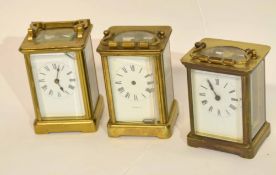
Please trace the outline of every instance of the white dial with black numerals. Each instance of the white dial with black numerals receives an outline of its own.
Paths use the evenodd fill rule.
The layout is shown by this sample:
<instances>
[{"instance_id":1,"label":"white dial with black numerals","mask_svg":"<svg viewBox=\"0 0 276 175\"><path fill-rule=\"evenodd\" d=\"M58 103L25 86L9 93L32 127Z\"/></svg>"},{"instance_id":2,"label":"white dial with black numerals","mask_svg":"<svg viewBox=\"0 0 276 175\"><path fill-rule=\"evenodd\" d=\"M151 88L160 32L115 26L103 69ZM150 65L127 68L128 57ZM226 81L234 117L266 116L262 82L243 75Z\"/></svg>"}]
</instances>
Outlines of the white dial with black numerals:
<instances>
[{"instance_id":1,"label":"white dial with black numerals","mask_svg":"<svg viewBox=\"0 0 276 175\"><path fill-rule=\"evenodd\" d=\"M154 84L153 73L146 70L145 68L135 64L127 64L118 69L116 75L114 85L122 96L128 100L139 102L144 100L150 96L150 94L154 92Z\"/></svg>"},{"instance_id":2,"label":"white dial with black numerals","mask_svg":"<svg viewBox=\"0 0 276 175\"><path fill-rule=\"evenodd\" d=\"M76 86L76 79L75 74L73 70L69 68L69 66L61 62L49 62L41 67L39 71L38 78L39 85L41 89L42 89L44 93L51 97L58 98L67 97L65 96L71 95L73 94Z\"/></svg>"},{"instance_id":3,"label":"white dial with black numerals","mask_svg":"<svg viewBox=\"0 0 276 175\"><path fill-rule=\"evenodd\" d=\"M149 121L154 122L158 120L158 104L157 100L155 84L154 65L154 58L145 56L109 56L108 59L110 81L112 92L112 97L115 114L117 121L130 122L140 122Z\"/></svg>"},{"instance_id":4,"label":"white dial with black numerals","mask_svg":"<svg viewBox=\"0 0 276 175\"><path fill-rule=\"evenodd\" d=\"M241 78L240 76L224 74L198 70L192 70L191 73L192 86L193 108L194 121L195 129L197 134L231 141L242 142L242 97Z\"/></svg>"},{"instance_id":5,"label":"white dial with black numerals","mask_svg":"<svg viewBox=\"0 0 276 175\"><path fill-rule=\"evenodd\" d=\"M31 61L33 77L36 91L36 94L40 112L42 117L82 117L85 113L83 100L81 87L79 78L79 74L75 52L68 52L66 53L55 53L35 54L31 54Z\"/></svg>"}]
</instances>

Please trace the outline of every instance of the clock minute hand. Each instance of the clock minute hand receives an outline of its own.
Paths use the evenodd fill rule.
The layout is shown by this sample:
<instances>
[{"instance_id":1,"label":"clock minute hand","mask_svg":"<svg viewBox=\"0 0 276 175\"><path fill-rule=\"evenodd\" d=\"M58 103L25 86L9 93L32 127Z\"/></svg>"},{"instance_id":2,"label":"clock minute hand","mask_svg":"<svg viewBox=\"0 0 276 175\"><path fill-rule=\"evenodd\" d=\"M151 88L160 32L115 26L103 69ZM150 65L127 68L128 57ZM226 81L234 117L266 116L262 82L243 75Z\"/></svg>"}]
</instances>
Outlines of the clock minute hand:
<instances>
[{"instance_id":1,"label":"clock minute hand","mask_svg":"<svg viewBox=\"0 0 276 175\"><path fill-rule=\"evenodd\" d=\"M215 96L215 98L218 102L220 100L220 96L218 95L217 94L214 90L214 88L209 79L207 79L207 82L210 88L213 92Z\"/></svg>"},{"instance_id":2,"label":"clock minute hand","mask_svg":"<svg viewBox=\"0 0 276 175\"><path fill-rule=\"evenodd\" d=\"M60 70L58 66L57 71L56 79L58 79L58 77Z\"/></svg>"}]
</instances>

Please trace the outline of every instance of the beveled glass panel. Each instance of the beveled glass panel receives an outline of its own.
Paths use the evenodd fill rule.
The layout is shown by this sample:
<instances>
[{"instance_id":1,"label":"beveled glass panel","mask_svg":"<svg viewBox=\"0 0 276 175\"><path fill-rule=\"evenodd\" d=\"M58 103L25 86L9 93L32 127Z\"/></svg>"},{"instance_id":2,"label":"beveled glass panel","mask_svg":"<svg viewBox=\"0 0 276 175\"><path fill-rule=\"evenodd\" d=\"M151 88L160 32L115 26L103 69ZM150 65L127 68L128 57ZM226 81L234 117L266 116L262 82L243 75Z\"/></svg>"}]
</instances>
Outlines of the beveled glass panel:
<instances>
[{"instance_id":1,"label":"beveled glass panel","mask_svg":"<svg viewBox=\"0 0 276 175\"><path fill-rule=\"evenodd\" d=\"M149 32L143 31L130 31L128 32L123 32L114 37L114 41L120 42L127 41L137 42L142 41L153 42L154 36L154 34Z\"/></svg>"},{"instance_id":2,"label":"beveled glass panel","mask_svg":"<svg viewBox=\"0 0 276 175\"><path fill-rule=\"evenodd\" d=\"M94 111L96 106L99 94L98 86L97 81L96 73L95 64L93 53L92 44L91 39L89 38L86 46L84 50L84 54L85 58L87 71L88 75L88 80L89 84L88 85L90 89L90 100L92 104L93 110Z\"/></svg>"},{"instance_id":3,"label":"beveled glass panel","mask_svg":"<svg viewBox=\"0 0 276 175\"><path fill-rule=\"evenodd\" d=\"M250 77L250 86L251 106L251 136L253 139L263 125L266 119L265 106L265 71L264 62L263 60L251 74Z\"/></svg>"},{"instance_id":4,"label":"beveled glass panel","mask_svg":"<svg viewBox=\"0 0 276 175\"><path fill-rule=\"evenodd\" d=\"M174 98L173 83L172 69L171 64L171 58L170 47L170 43L168 42L163 53L163 57L164 73L166 93L167 106L167 110L168 114L169 115Z\"/></svg>"},{"instance_id":5,"label":"beveled glass panel","mask_svg":"<svg viewBox=\"0 0 276 175\"><path fill-rule=\"evenodd\" d=\"M35 37L35 42L38 43L52 42L59 41L72 41L76 36L75 31L73 29L69 28L62 28L60 29L52 29L42 30L38 33L36 39Z\"/></svg>"},{"instance_id":6,"label":"beveled glass panel","mask_svg":"<svg viewBox=\"0 0 276 175\"><path fill-rule=\"evenodd\" d=\"M216 46L218 47L213 47L204 49L199 52L201 54L205 56L211 57L215 57L225 59L231 59L239 61L243 59L246 59L246 55L245 51L239 48L230 46Z\"/></svg>"}]
</instances>

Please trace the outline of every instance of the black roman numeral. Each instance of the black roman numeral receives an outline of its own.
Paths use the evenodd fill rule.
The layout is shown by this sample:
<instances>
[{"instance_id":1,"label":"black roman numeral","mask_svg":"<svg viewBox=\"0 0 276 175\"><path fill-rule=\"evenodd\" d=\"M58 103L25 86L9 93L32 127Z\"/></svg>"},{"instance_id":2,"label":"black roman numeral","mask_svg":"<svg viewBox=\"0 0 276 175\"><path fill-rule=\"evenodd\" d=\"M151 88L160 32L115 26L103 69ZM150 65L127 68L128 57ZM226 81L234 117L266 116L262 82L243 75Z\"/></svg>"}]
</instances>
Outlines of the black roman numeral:
<instances>
[{"instance_id":1,"label":"black roman numeral","mask_svg":"<svg viewBox=\"0 0 276 175\"><path fill-rule=\"evenodd\" d=\"M232 104L229 105L229 106L232 110L236 110L236 107Z\"/></svg>"},{"instance_id":2,"label":"black roman numeral","mask_svg":"<svg viewBox=\"0 0 276 175\"><path fill-rule=\"evenodd\" d=\"M53 69L57 70L55 69L57 69L57 65L56 64L52 64Z\"/></svg>"},{"instance_id":3,"label":"black roman numeral","mask_svg":"<svg viewBox=\"0 0 276 175\"><path fill-rule=\"evenodd\" d=\"M128 73L127 69L124 67L121 69L125 72L123 73Z\"/></svg>"},{"instance_id":4,"label":"black roman numeral","mask_svg":"<svg viewBox=\"0 0 276 175\"><path fill-rule=\"evenodd\" d=\"M45 85L41 87L45 92L47 89L47 85Z\"/></svg>"},{"instance_id":5,"label":"black roman numeral","mask_svg":"<svg viewBox=\"0 0 276 175\"><path fill-rule=\"evenodd\" d=\"M199 93L200 96L206 96L206 93Z\"/></svg>"},{"instance_id":6,"label":"black roman numeral","mask_svg":"<svg viewBox=\"0 0 276 175\"><path fill-rule=\"evenodd\" d=\"M203 100L202 103L204 105L205 105L209 102L207 100Z\"/></svg>"},{"instance_id":7,"label":"black roman numeral","mask_svg":"<svg viewBox=\"0 0 276 175\"><path fill-rule=\"evenodd\" d=\"M122 93L125 91L124 88L125 87L122 87L118 88L118 90L121 94Z\"/></svg>"},{"instance_id":8,"label":"black roman numeral","mask_svg":"<svg viewBox=\"0 0 276 175\"><path fill-rule=\"evenodd\" d=\"M154 90L154 88L146 88L145 91L149 92L147 93L152 93Z\"/></svg>"},{"instance_id":9,"label":"black roman numeral","mask_svg":"<svg viewBox=\"0 0 276 175\"><path fill-rule=\"evenodd\" d=\"M129 98L130 96L130 95L128 91L125 95L126 98Z\"/></svg>"},{"instance_id":10,"label":"black roman numeral","mask_svg":"<svg viewBox=\"0 0 276 175\"><path fill-rule=\"evenodd\" d=\"M138 101L138 98L136 94L134 94L134 100L137 101Z\"/></svg>"},{"instance_id":11,"label":"black roman numeral","mask_svg":"<svg viewBox=\"0 0 276 175\"><path fill-rule=\"evenodd\" d=\"M131 72L132 70L134 73L135 69L135 66L134 65L130 65Z\"/></svg>"},{"instance_id":12,"label":"black roman numeral","mask_svg":"<svg viewBox=\"0 0 276 175\"><path fill-rule=\"evenodd\" d=\"M152 76L152 72L151 74L148 74L144 76L146 78Z\"/></svg>"},{"instance_id":13,"label":"black roman numeral","mask_svg":"<svg viewBox=\"0 0 276 175\"><path fill-rule=\"evenodd\" d=\"M219 85L219 79L215 79L216 85Z\"/></svg>"},{"instance_id":14,"label":"black roman numeral","mask_svg":"<svg viewBox=\"0 0 276 175\"><path fill-rule=\"evenodd\" d=\"M68 88L72 89L73 91L75 87L74 86L70 84L69 86L68 84Z\"/></svg>"},{"instance_id":15,"label":"black roman numeral","mask_svg":"<svg viewBox=\"0 0 276 175\"><path fill-rule=\"evenodd\" d=\"M50 71L50 68L47 66L46 66L44 68L46 71Z\"/></svg>"}]
</instances>

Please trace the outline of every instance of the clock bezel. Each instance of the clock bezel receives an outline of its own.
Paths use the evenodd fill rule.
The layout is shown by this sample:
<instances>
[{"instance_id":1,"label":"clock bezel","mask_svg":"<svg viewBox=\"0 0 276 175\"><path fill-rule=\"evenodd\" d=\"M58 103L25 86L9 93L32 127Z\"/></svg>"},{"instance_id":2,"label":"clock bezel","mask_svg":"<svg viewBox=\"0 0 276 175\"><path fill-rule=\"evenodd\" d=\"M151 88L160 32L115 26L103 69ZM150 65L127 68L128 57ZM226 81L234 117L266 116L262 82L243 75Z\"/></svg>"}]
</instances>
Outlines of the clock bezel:
<instances>
[{"instance_id":1,"label":"clock bezel","mask_svg":"<svg viewBox=\"0 0 276 175\"><path fill-rule=\"evenodd\" d=\"M269 51L270 47L265 45L254 44L232 41L216 39L209 38L205 38L200 41L205 43L209 46L230 46L237 47L243 49L249 48L257 51L258 57L256 60L251 60L246 64L237 67L229 65L225 65L199 61L192 58L191 54L195 48L191 49L187 54L185 54L181 60L182 64L186 67L187 71L187 77L189 100L190 120L190 124L191 130L187 137L187 141L188 145L195 147L200 147L223 151L235 154L245 158L253 158L257 152L258 149L270 132L270 124L266 121L255 136L254 138L251 138L251 116L250 112L251 107L250 94L250 76L253 70L264 60L266 55ZM205 71L239 76L241 77L242 99L242 116L243 142L241 143L214 138L206 136L197 135L195 132L194 123L193 103L192 90L191 69Z\"/></svg>"}]
</instances>

